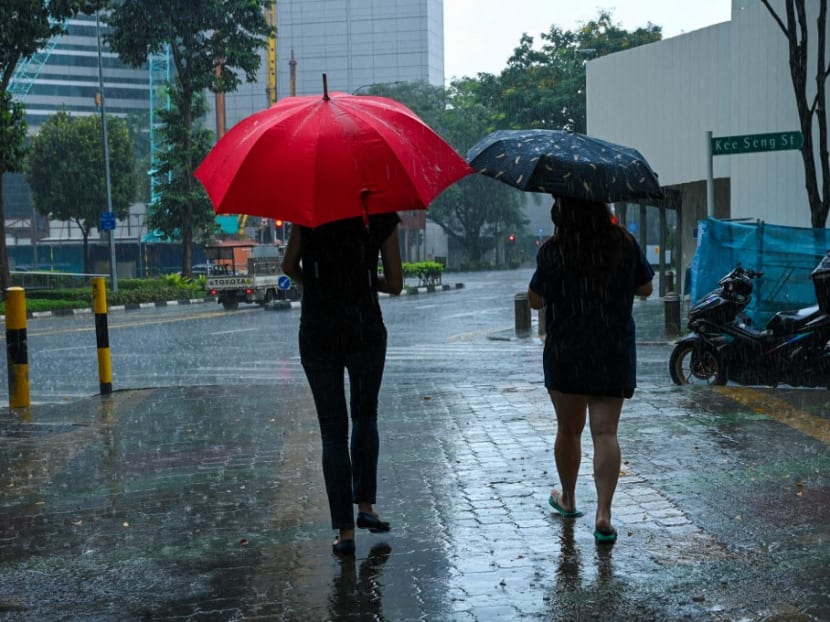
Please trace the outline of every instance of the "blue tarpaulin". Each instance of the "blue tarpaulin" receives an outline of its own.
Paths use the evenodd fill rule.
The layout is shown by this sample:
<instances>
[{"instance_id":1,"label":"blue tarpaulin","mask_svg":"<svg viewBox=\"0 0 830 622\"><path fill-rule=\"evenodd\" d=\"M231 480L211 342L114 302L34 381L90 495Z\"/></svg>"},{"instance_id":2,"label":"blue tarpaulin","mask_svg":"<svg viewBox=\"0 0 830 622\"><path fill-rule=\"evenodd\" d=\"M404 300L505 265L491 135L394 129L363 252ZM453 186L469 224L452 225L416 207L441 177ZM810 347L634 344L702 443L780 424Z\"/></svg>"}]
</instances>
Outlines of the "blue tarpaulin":
<instances>
[{"instance_id":1,"label":"blue tarpaulin","mask_svg":"<svg viewBox=\"0 0 830 622\"><path fill-rule=\"evenodd\" d=\"M830 235L826 229L788 227L772 225L761 222L738 222L722 221L711 218L698 223L698 244L691 268L690 300L693 304L718 286L719 279L737 265L763 273L762 277L755 280L752 300L746 311L757 327L763 327L776 311L797 309L817 304L811 273L830 249Z\"/></svg>"}]
</instances>

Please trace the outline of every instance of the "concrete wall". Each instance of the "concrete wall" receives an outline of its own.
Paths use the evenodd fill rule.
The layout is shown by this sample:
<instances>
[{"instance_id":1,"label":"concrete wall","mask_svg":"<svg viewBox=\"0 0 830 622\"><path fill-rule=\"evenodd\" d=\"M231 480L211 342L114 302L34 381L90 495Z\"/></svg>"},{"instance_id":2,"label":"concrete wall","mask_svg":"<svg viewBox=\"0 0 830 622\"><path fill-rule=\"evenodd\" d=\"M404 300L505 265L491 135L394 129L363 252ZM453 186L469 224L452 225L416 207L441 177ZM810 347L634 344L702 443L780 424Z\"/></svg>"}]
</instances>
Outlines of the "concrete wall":
<instances>
[{"instance_id":1,"label":"concrete wall","mask_svg":"<svg viewBox=\"0 0 830 622\"><path fill-rule=\"evenodd\" d=\"M587 126L588 134L637 148L644 155L658 174L662 185L673 185L706 179L705 132L710 129L718 133L729 129L728 88L729 22L703 29L681 36L589 61L587 67ZM715 176L729 176L728 168L719 165Z\"/></svg>"}]
</instances>

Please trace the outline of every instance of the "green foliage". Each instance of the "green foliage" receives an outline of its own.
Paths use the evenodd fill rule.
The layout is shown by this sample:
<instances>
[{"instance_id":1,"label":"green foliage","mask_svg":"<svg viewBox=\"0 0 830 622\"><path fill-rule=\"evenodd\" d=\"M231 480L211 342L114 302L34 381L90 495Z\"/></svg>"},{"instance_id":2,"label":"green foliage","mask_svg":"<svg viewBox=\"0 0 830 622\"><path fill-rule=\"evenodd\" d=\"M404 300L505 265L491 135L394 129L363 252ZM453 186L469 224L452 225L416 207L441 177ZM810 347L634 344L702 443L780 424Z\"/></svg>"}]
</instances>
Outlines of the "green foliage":
<instances>
[{"instance_id":1,"label":"green foliage","mask_svg":"<svg viewBox=\"0 0 830 622\"><path fill-rule=\"evenodd\" d=\"M203 298L205 295L203 279L175 279L168 277L137 279L119 279L119 292L107 291L108 306ZM52 289L35 289L26 291L26 307L28 312L52 311L66 309L91 309L93 300L93 289L91 285L84 287L67 287ZM5 313L5 309L0 302L0 314Z\"/></svg>"},{"instance_id":2,"label":"green foliage","mask_svg":"<svg viewBox=\"0 0 830 622\"><path fill-rule=\"evenodd\" d=\"M212 233L213 216L208 198L192 174L211 146L210 134L198 124L206 109L201 94L207 89L217 92L233 92L243 80L254 82L261 61L259 51L273 31L265 20L264 9L268 0L201 0L197 2L177 2L173 8L168 0L123 0L115 4L108 20L111 30L107 38L111 46L126 63L140 67L151 54L160 52L169 45L176 76L173 84L168 85L172 107L159 112L164 126L158 175L160 199L151 208L148 219L150 228L161 229L168 238L182 240L182 273L190 274L192 262L191 246L194 238L208 238Z\"/></svg>"},{"instance_id":3,"label":"green foliage","mask_svg":"<svg viewBox=\"0 0 830 622\"><path fill-rule=\"evenodd\" d=\"M107 18L111 31L107 38L111 46L124 61L134 66L141 66L150 54L162 51L166 44L172 47L171 53L182 92L191 94L207 90L230 92L236 90L243 78L248 82L254 81L261 61L259 51L266 46L266 38L273 32L263 17L268 0L208 0L177 2L172 6L170 0L123 0L114 6L112 14ZM225 69L219 76L215 70L217 59L221 59Z\"/></svg>"},{"instance_id":4,"label":"green foliage","mask_svg":"<svg viewBox=\"0 0 830 622\"><path fill-rule=\"evenodd\" d=\"M444 264L432 261L423 261L412 263L402 263L402 269L404 278L419 278L419 286L426 286L440 284L444 270Z\"/></svg>"},{"instance_id":5,"label":"green foliage","mask_svg":"<svg viewBox=\"0 0 830 622\"><path fill-rule=\"evenodd\" d=\"M91 13L107 4L109 0L4 0L0 5L0 22L3 26L0 30L0 81L4 88L8 83L8 79L19 61L32 56L35 52L43 47L51 36L62 32L65 20L78 13Z\"/></svg>"},{"instance_id":6,"label":"green foliage","mask_svg":"<svg viewBox=\"0 0 830 622\"><path fill-rule=\"evenodd\" d=\"M600 11L598 18L585 23L577 31L568 31L553 25L548 32L541 34L541 47L534 46L534 38L524 34L507 63L507 67L497 76L490 74L479 74L481 99L494 111L498 129L513 128L517 129L534 128L561 129L585 132L586 126L585 103L585 61L594 58L660 40L661 28L650 23L633 31L626 31L612 21L612 14L607 11Z\"/></svg>"},{"instance_id":7,"label":"green foliage","mask_svg":"<svg viewBox=\"0 0 830 622\"><path fill-rule=\"evenodd\" d=\"M47 119L34 139L26 164L26 176L32 191L33 202L38 211L52 219L75 222L87 234L98 225L100 213L107 210L107 194L101 120L99 115L76 117L62 111ZM112 207L117 217L125 218L135 194L136 185L135 157L126 121L117 117L107 116L107 125Z\"/></svg>"},{"instance_id":8,"label":"green foliage","mask_svg":"<svg viewBox=\"0 0 830 622\"><path fill-rule=\"evenodd\" d=\"M512 228L521 228L526 222L521 211L521 193L501 183L479 176L470 176L448 188L430 205L428 217L440 226L451 237L458 241L471 261L479 261L486 251L492 249L499 232ZM373 95L385 96L400 102L409 107L463 156L472 145L489 132L492 125L492 113L478 100L475 80L456 82L450 90L423 83L400 83L374 86L368 91Z\"/></svg>"},{"instance_id":9,"label":"green foliage","mask_svg":"<svg viewBox=\"0 0 830 622\"><path fill-rule=\"evenodd\" d=\"M201 93L195 95L190 105L190 112L196 120L189 127L184 121L184 112L181 92L174 89L171 93L171 109L158 111L164 127L159 131L160 143L155 178L159 199L149 207L148 223L149 229L159 229L168 239L182 239L189 235L205 243L214 237L216 230L214 212L210 201L202 186L197 183L193 176L196 167L204 158L211 148L213 137L211 132L203 127L200 120L206 112L206 100Z\"/></svg>"},{"instance_id":10,"label":"green foliage","mask_svg":"<svg viewBox=\"0 0 830 622\"><path fill-rule=\"evenodd\" d=\"M27 131L27 124L25 118L25 111L22 104L12 99L11 95L5 92L0 92L0 174L7 172L19 172L22 168L25 152L24 143Z\"/></svg>"},{"instance_id":11,"label":"green foliage","mask_svg":"<svg viewBox=\"0 0 830 622\"><path fill-rule=\"evenodd\" d=\"M10 285L9 265L6 244L2 183L4 172L20 172L23 163L24 149L24 140L27 130L22 105L13 101L7 90L11 82L11 78L19 62L29 58L46 44L49 38L61 32L65 20L79 12L90 13L107 4L108 0L3 0L0 4L0 292L4 292Z\"/></svg>"},{"instance_id":12,"label":"green foliage","mask_svg":"<svg viewBox=\"0 0 830 622\"><path fill-rule=\"evenodd\" d=\"M90 231L98 226L100 213L108 211L102 125L100 115L75 117L61 110L47 119L34 139L25 165L26 177L32 192L33 202L36 210L51 219L75 222L81 230L84 240L85 272L90 272L87 245ZM136 192L137 177L135 157L127 123L118 117L107 116L107 126L112 210L118 218L125 218Z\"/></svg>"}]
</instances>

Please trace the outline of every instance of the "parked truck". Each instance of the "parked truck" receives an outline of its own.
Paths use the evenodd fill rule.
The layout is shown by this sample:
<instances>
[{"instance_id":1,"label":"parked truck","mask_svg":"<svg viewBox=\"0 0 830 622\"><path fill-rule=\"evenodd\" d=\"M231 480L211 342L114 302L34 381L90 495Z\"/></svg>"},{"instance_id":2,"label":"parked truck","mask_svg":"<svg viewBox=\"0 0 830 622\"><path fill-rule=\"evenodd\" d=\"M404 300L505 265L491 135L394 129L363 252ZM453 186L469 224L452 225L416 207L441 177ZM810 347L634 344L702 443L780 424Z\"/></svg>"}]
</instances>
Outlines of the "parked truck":
<instances>
[{"instance_id":1,"label":"parked truck","mask_svg":"<svg viewBox=\"0 0 830 622\"><path fill-rule=\"evenodd\" d=\"M247 241L224 241L206 245L205 252L208 265L205 286L207 293L212 296L227 310L236 310L240 303L251 303L263 305L282 300L295 300L299 298L299 290L281 270L283 254L282 247Z\"/></svg>"}]
</instances>

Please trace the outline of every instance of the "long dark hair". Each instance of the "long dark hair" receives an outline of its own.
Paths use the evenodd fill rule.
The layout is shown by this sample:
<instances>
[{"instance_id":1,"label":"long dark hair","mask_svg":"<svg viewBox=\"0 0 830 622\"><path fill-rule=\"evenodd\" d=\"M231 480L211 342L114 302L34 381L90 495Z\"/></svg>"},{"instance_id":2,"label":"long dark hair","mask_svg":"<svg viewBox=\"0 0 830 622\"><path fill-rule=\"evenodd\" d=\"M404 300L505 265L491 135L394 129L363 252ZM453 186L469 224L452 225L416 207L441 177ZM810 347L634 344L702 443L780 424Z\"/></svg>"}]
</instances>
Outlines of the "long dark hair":
<instances>
[{"instance_id":1,"label":"long dark hair","mask_svg":"<svg viewBox=\"0 0 830 622\"><path fill-rule=\"evenodd\" d=\"M609 207L606 203L565 197L558 197L551 210L551 217L556 226L553 241L554 249L553 260L557 267L573 275L583 277L603 285L607 284L613 280L622 266L625 247L631 244L630 234L615 222Z\"/></svg>"}]
</instances>

